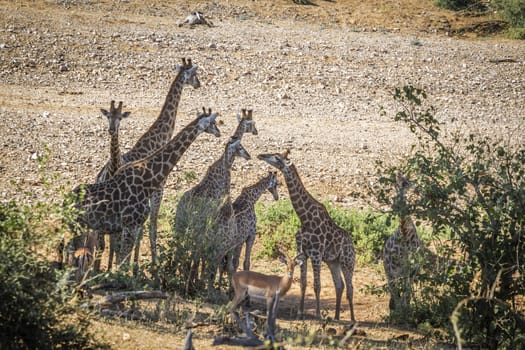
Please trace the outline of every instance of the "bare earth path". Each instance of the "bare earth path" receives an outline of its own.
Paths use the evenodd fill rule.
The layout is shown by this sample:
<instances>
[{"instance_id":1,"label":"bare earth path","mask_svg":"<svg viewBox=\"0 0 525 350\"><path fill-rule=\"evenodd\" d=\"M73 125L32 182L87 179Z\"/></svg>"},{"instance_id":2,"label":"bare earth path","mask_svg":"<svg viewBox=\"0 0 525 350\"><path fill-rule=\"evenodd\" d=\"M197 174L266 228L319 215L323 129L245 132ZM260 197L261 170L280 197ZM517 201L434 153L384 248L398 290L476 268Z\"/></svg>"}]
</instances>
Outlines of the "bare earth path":
<instances>
[{"instance_id":1,"label":"bare earth path","mask_svg":"<svg viewBox=\"0 0 525 350\"><path fill-rule=\"evenodd\" d=\"M395 162L406 154L414 140L406 129L389 118L399 109L392 105L392 89L409 83L425 88L445 129L459 128L509 138L510 142L524 143L523 133L525 90L525 43L495 37L479 38L450 36L451 32L481 19L462 18L419 1L406 1L401 8L398 1L319 1L319 6L298 6L289 1L224 1L195 3L190 1L111 2L107 1L0 1L0 200L20 199L26 202L41 199L46 188L42 182L41 169L48 174L59 174L54 186L69 189L80 183L93 182L97 172L107 159L109 144L105 121L98 109L107 107L112 99L124 102L124 109L133 112L121 125L121 143L128 149L158 115L177 65L184 56L199 66L200 90L185 89L177 117L177 128L187 124L203 105L221 114L223 138L219 141L204 137L191 147L170 177L167 194L175 194L193 185L222 150L226 138L236 127L235 115L243 108L252 108L260 135L245 137L242 142L252 155L252 161L237 161L234 166L232 194L236 195L243 186L267 171L266 165L256 159L256 154L291 149L291 155L306 185L318 198L355 208L367 206L371 199L367 188L376 181L373 164L379 159ZM357 291L357 319L378 323L386 313L386 302ZM193 10L201 10L214 22L214 27L178 28L177 23ZM379 274L358 267L354 284L358 290L373 279L381 281ZM331 281L323 283L324 300L330 300ZM185 180L188 172L195 172L196 180ZM45 163L37 161L41 156L50 156ZM387 117L380 114L381 106L387 111Z\"/></svg>"}]
</instances>

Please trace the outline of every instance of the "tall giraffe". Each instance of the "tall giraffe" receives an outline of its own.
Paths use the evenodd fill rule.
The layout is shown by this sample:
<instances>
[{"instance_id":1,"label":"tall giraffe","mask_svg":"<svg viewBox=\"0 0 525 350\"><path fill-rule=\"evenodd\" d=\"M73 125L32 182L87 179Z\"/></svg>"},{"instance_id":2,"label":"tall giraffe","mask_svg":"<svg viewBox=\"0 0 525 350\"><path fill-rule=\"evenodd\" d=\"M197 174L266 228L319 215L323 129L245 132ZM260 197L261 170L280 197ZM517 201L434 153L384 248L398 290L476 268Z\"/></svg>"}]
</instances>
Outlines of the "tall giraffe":
<instances>
[{"instance_id":1,"label":"tall giraffe","mask_svg":"<svg viewBox=\"0 0 525 350\"><path fill-rule=\"evenodd\" d=\"M119 128L121 120L129 116L131 112L126 112L122 113L122 101L120 101L118 107L115 109L115 101L112 100L110 104L110 110L101 109L102 114L107 117L109 125L108 131L110 135L110 158L107 164L108 164L106 174L107 177L112 177L121 165L121 157L119 141ZM104 235L102 234L98 236L98 245L102 253L105 248L105 242ZM113 250L116 243L113 241L110 246L108 269L109 271L111 269ZM95 269L97 272L100 268L100 261L101 255L99 251L95 261ZM110 239L114 239L114 234Z\"/></svg>"},{"instance_id":2,"label":"tall giraffe","mask_svg":"<svg viewBox=\"0 0 525 350\"><path fill-rule=\"evenodd\" d=\"M413 281L417 268L413 261L423 246L410 215L403 213L400 216L400 223L398 228L385 242L383 250L383 263L390 294L389 308L393 310L399 307L407 307L410 303ZM396 180L397 199L400 205L404 207L400 212L406 212L406 193L411 184L403 175L397 174Z\"/></svg>"},{"instance_id":3,"label":"tall giraffe","mask_svg":"<svg viewBox=\"0 0 525 350\"><path fill-rule=\"evenodd\" d=\"M174 131L176 116L184 85L190 85L194 88L200 88L200 82L196 73L198 67L192 65L191 59L182 58L182 65L177 66L177 74L171 85L163 106L159 115L152 125L140 138L130 150L121 156L121 165L123 165L146 158L169 142L173 135ZM164 184L150 197L151 205L149 235L152 259L152 265L156 266L156 243L158 214L163 195ZM111 177L108 171L109 164L106 164L102 169L97 176L97 182L102 182ZM112 257L112 250L110 242L110 260ZM138 260L138 249L135 255L135 260ZM107 265L111 266L112 262Z\"/></svg>"},{"instance_id":4,"label":"tall giraffe","mask_svg":"<svg viewBox=\"0 0 525 350\"><path fill-rule=\"evenodd\" d=\"M202 229L197 221L198 228L192 223L193 217L199 218L195 221L205 220L209 220L209 215L213 216L212 221L216 224L223 226L222 230L226 230L225 225L228 226L230 221L223 215L229 212L233 214L233 210L231 207L230 191L231 181L231 168L236 157L241 157L247 160L251 158L249 154L242 145L240 140L232 135L226 145L222 156L213 163L208 169L202 180L195 186L184 193L178 203L175 216L175 231L183 235L190 229L192 236L191 238L193 242L199 242L206 237ZM202 258L200 251L192 251L189 266L184 268L188 275L186 286L186 291L190 290L188 285L193 284L197 281L200 262ZM231 223L231 229L235 229L235 225ZM203 247L200 245L194 249Z\"/></svg>"},{"instance_id":5,"label":"tall giraffe","mask_svg":"<svg viewBox=\"0 0 525 350\"><path fill-rule=\"evenodd\" d=\"M196 119L179 132L170 142L147 158L127 164L120 168L112 178L105 182L78 186L74 191L76 207L80 210L76 220L85 230L83 236L95 235L99 232L108 232L112 234L121 234L121 248L117 252L117 259L118 263L128 261L134 242L139 236L150 210L150 197L163 186L168 176L183 154L201 133L206 132L219 138L220 132L216 125L216 113L207 112L198 115ZM89 250L93 251L94 247L88 246ZM73 246L75 251L79 246ZM92 241L88 238L83 241Z\"/></svg>"},{"instance_id":6,"label":"tall giraffe","mask_svg":"<svg viewBox=\"0 0 525 350\"><path fill-rule=\"evenodd\" d=\"M255 183L242 189L241 193L232 204L234 211L237 228L237 236L231 238L232 242L238 244L233 256L233 271L237 270L239 263L241 251L244 244L246 244L245 255L243 266L244 271L250 270L250 264L251 250L256 237L256 226L257 220L255 212L255 204L267 189L273 196L274 200L278 200L279 196L277 189L278 185L277 172L269 172L268 175L262 178Z\"/></svg>"},{"instance_id":7,"label":"tall giraffe","mask_svg":"<svg viewBox=\"0 0 525 350\"><path fill-rule=\"evenodd\" d=\"M317 201L305 188L294 165L288 158L288 150L282 154L261 154L257 157L280 170L284 176L292 204L301 222L301 227L296 234L297 248L298 253L302 252L312 263L314 279L314 290L316 298L316 316L320 318L320 278L321 262L326 262L331 272L336 291L336 304L335 319L339 320L341 299L344 287L341 275L344 277L347 287L346 295L350 306L351 318L355 322L353 303L353 287L352 280L355 263L355 252L350 234L336 224L329 215L324 205ZM307 276L307 264L302 264L301 269L301 299L299 312L304 315L304 304Z\"/></svg>"}]
</instances>

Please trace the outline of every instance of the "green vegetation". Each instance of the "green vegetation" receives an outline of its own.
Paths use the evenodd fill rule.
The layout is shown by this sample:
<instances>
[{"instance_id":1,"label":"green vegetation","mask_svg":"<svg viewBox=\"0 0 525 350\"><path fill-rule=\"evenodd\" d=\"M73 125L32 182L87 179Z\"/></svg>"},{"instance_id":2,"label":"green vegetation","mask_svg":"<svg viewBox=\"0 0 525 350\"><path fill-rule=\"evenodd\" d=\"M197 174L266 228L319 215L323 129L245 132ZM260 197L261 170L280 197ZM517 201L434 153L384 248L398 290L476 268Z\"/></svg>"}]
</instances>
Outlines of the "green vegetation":
<instances>
[{"instance_id":1,"label":"green vegetation","mask_svg":"<svg viewBox=\"0 0 525 350\"><path fill-rule=\"evenodd\" d=\"M55 240L54 232L43 232L41 222L43 212L36 207L21 207L12 202L0 203L0 301L0 348L5 349L96 349L105 348L104 344L97 342L89 330L89 316L74 306L74 298L67 286L67 274L58 272L52 268L45 255L40 252L46 252L46 247L42 244L46 238Z\"/></svg>"},{"instance_id":2,"label":"green vegetation","mask_svg":"<svg viewBox=\"0 0 525 350\"><path fill-rule=\"evenodd\" d=\"M423 266L418 281L418 289L412 309L401 315L393 315L400 321L415 325L429 325L446 329L461 343L479 346L487 349L516 348L525 340L525 322L523 311L518 308L515 298L525 293L525 214L525 146L518 142L516 147L510 140L496 140L471 134L466 135L454 134L447 138L441 130L441 125L435 118L435 109L425 104L425 91L409 86L395 90L394 99L402 107L393 120L404 123L417 137L418 143L413 152L403 163L393 167L386 167L380 163L378 169L381 179L377 192L378 199L398 213L406 211L430 224L434 233L440 233L446 228L451 236L448 242L440 247L438 260L430 266ZM406 207L394 207L392 192L395 175L400 172L406 174L415 182L413 195ZM452 314L452 324L448 321Z\"/></svg>"},{"instance_id":3,"label":"green vegetation","mask_svg":"<svg viewBox=\"0 0 525 350\"><path fill-rule=\"evenodd\" d=\"M505 20L509 23L511 27L509 30L509 37L516 39L525 39L525 0L497 0L494 2L496 8L502 15Z\"/></svg>"},{"instance_id":4,"label":"green vegetation","mask_svg":"<svg viewBox=\"0 0 525 350\"><path fill-rule=\"evenodd\" d=\"M510 27L508 31L509 38L518 39L525 39L525 0L496 0L489 2L478 0L436 0L435 2L437 6L455 11L464 10L475 12L488 12L490 11L500 15L504 21L508 23Z\"/></svg>"},{"instance_id":5,"label":"green vegetation","mask_svg":"<svg viewBox=\"0 0 525 350\"><path fill-rule=\"evenodd\" d=\"M436 0L435 2L437 6L448 9L453 10L461 10L474 7L478 7L482 5L481 1L479 0Z\"/></svg>"},{"instance_id":6,"label":"green vegetation","mask_svg":"<svg viewBox=\"0 0 525 350\"><path fill-rule=\"evenodd\" d=\"M389 214L383 214L360 210L348 209L334 206L328 202L324 203L330 215L338 225L348 231L352 238L356 251L356 256L359 264L375 264L380 262L383 245L387 237L397 229L398 219L393 217ZM289 200L280 200L267 205L260 203L256 205L258 238L262 241L263 249L258 252L259 256L274 257L276 253L273 248L278 244L283 244L296 250L295 235L300 226L300 222ZM429 233L419 226L419 234L423 237L429 237Z\"/></svg>"}]
</instances>

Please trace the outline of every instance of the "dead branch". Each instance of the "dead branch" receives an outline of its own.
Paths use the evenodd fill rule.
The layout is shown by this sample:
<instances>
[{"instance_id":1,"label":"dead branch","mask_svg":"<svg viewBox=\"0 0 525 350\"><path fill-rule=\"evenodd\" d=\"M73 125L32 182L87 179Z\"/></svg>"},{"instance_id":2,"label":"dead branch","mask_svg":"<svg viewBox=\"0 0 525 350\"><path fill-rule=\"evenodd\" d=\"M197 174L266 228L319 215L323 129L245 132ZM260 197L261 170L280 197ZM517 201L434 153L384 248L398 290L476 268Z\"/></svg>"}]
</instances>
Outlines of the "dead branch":
<instances>
[{"instance_id":1,"label":"dead branch","mask_svg":"<svg viewBox=\"0 0 525 350\"><path fill-rule=\"evenodd\" d=\"M124 289L129 288L129 285L125 283L119 282L106 282L108 283L103 283L92 286L90 288L91 291L101 290L114 289Z\"/></svg>"},{"instance_id":2,"label":"dead branch","mask_svg":"<svg viewBox=\"0 0 525 350\"><path fill-rule=\"evenodd\" d=\"M168 297L166 294L160 291L127 291L105 296L96 305L102 308L109 307L113 306L127 300L135 301L135 300L158 299L167 299Z\"/></svg>"},{"instance_id":3,"label":"dead branch","mask_svg":"<svg viewBox=\"0 0 525 350\"><path fill-rule=\"evenodd\" d=\"M122 311L108 309L104 309L100 311L100 314L104 316L114 316L131 320L141 320L141 316L136 313L132 310L130 309Z\"/></svg>"}]
</instances>

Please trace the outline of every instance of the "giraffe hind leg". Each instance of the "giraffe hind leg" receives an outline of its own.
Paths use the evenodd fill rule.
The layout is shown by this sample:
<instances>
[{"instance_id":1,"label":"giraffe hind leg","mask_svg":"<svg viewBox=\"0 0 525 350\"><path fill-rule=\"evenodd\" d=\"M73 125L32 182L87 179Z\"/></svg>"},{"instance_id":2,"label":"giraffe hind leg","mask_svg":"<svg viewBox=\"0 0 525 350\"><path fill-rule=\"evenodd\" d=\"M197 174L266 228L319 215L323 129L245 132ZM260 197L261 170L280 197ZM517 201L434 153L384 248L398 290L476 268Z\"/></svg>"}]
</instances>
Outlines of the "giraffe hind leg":
<instances>
[{"instance_id":1,"label":"giraffe hind leg","mask_svg":"<svg viewBox=\"0 0 525 350\"><path fill-rule=\"evenodd\" d=\"M328 262L328 264L332 277L334 285L336 292L336 303L335 320L339 320L340 316L340 310L342 294L344 289L344 285L341 276L341 264L338 262Z\"/></svg>"}]
</instances>

